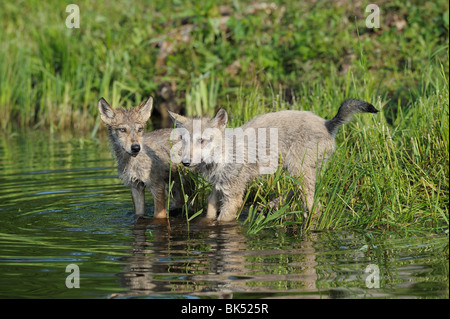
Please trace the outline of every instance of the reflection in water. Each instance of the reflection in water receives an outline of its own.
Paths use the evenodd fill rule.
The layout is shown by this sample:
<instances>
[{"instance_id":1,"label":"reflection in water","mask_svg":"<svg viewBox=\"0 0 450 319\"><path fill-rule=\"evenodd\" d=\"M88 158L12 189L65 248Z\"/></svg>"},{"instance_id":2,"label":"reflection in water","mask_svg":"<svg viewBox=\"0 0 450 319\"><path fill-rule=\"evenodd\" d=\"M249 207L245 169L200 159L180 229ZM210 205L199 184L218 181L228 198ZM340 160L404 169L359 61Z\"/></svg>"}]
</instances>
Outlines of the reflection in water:
<instances>
[{"instance_id":1,"label":"reflection in water","mask_svg":"<svg viewBox=\"0 0 450 319\"><path fill-rule=\"evenodd\" d=\"M112 298L136 295L164 295L169 294L199 296L213 296L217 298L231 298L243 293L250 294L256 297L261 293L268 296L292 284L303 292L316 291L315 251L310 240L302 240L292 249L260 250L262 247L245 236L244 230L240 224L234 223L223 225L206 225L202 222L190 223L188 233L185 222L172 220L170 224L163 221L157 221L160 225L155 225L155 220L139 220L133 231L134 239L132 256L121 259L126 264L124 273L119 274L121 286L129 288L128 292L111 295ZM288 268L284 269L278 262L284 256L297 256L295 261L290 262Z\"/></svg>"},{"instance_id":2,"label":"reflection in water","mask_svg":"<svg viewBox=\"0 0 450 319\"><path fill-rule=\"evenodd\" d=\"M332 231L302 235L288 229L268 229L250 237L240 222L223 225L205 224L196 220L188 224L184 218L170 218L170 224L148 218L134 221L132 204L129 192L118 180L113 158L109 152L108 142L80 144L77 140L56 140L26 136L0 140L0 298L271 298L360 298L370 297L393 298L414 297L449 298L448 238L446 234L430 236L342 231ZM67 264L76 263L80 269L80 289L68 289L65 285ZM380 288L367 288L365 268L372 264L379 268Z\"/></svg>"},{"instance_id":3,"label":"reflection in water","mask_svg":"<svg viewBox=\"0 0 450 319\"><path fill-rule=\"evenodd\" d=\"M387 235L385 240L377 240L370 234L346 232L321 232L299 237L271 231L252 237L245 234L245 230L238 222L222 225L207 225L200 223L190 223L188 232L186 221L173 219L169 223L150 220L140 220L133 229L134 242L131 256L122 258L124 272L119 274L121 287L126 288L123 292L110 295L110 298L148 297L155 298L205 297L224 298L379 298L420 295L427 286L427 296L448 296L448 272L447 259L439 255L439 251L448 253L448 237L426 237L408 239ZM365 271L368 265L374 265L379 271L380 289L368 287L366 280L369 274ZM438 277L444 281L439 282Z\"/></svg>"}]
</instances>

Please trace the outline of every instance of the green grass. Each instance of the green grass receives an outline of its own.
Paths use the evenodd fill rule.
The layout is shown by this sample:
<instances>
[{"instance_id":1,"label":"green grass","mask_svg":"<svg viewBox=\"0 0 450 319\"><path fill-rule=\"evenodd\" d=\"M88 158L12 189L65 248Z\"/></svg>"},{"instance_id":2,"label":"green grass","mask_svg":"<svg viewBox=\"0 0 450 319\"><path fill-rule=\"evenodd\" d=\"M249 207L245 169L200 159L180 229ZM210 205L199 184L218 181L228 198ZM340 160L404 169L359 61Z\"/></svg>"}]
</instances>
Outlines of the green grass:
<instances>
[{"instance_id":1,"label":"green grass","mask_svg":"<svg viewBox=\"0 0 450 319\"><path fill-rule=\"evenodd\" d=\"M318 182L316 186L316 205L318 200L322 207L313 226L310 220L305 220L299 189L301 183L279 169L275 175L260 178L251 183L245 196L246 203L242 210L246 211L245 225L250 233L256 233L263 229L274 227L290 228L294 225L303 230L307 228L322 229L381 229L406 232L448 232L449 200L449 101L448 79L443 69L435 68L435 80L430 84L425 78L423 82L429 93L419 97L409 108L398 105L391 125L386 119L384 111L376 115L364 114L355 116L354 121L344 126L339 132L336 139L337 149L331 158L324 163L318 175ZM245 119L269 110L286 108L281 100L263 98L263 94L256 89L247 96L243 94L234 105L229 105L232 114L237 114L232 121L236 125L242 124ZM293 189L297 194L288 202L282 204L279 210L272 211L265 205L273 199ZM197 190L194 196L205 202L210 189L200 177L194 178ZM324 104L310 106L312 110L320 114L329 108L336 112L337 104ZM363 96L365 89L350 78L349 90ZM377 101L376 107L383 110L387 102L370 95L368 100ZM295 109L303 109L302 105L295 103L289 107ZM189 211L195 212L197 208Z\"/></svg>"},{"instance_id":2,"label":"green grass","mask_svg":"<svg viewBox=\"0 0 450 319\"><path fill-rule=\"evenodd\" d=\"M411 107L406 109L399 105L392 125L388 124L384 114L356 116L353 122L344 126L338 134L336 142L337 146L336 152L323 166L319 174L316 190L316 201L320 201L322 207L314 229L356 228L361 229L383 229L399 231L448 231L449 182L449 121L448 82L444 73L435 76L441 79L433 84L426 83L433 86L432 93L415 101ZM277 174L269 177L260 179L252 183L246 196L252 200L247 202L247 207L251 206L246 222L251 232L256 232L263 228L272 227L287 227L293 224L311 226L310 221L305 221L299 194L277 211L271 211L266 208L260 212L255 211L258 204L263 204L291 189L298 189L299 183L286 175ZM385 103L378 101L376 108L382 108Z\"/></svg>"},{"instance_id":3,"label":"green grass","mask_svg":"<svg viewBox=\"0 0 450 319\"><path fill-rule=\"evenodd\" d=\"M365 27L367 1L358 4L323 1L276 1L266 8L252 6L253 1L200 1L188 3L181 1L154 1L144 4L137 1L78 1L81 17L81 29L67 29L65 25L67 1L30 1L0 2L0 129L7 134L32 130L49 130L54 133L69 129L79 136L102 134L96 102L102 95L115 105L133 106L149 95L155 96L155 104L159 104L158 85L168 81L176 85L177 102L186 106L186 115L214 114L220 105L228 109L230 126L238 126L258 114L281 109L297 109L310 110L325 118L333 116L342 100L351 97L368 100L384 111L380 114L358 116L337 134L337 151L321 170L317 186L317 198L323 207L317 221L317 229L346 228L436 231L448 229L449 199L449 130L448 79L449 73L448 46L449 14L447 1L377 1L381 11L381 29L373 30ZM244 211L249 212L245 222L251 233L269 227L287 227L291 225L306 225L298 195L278 211L255 208L290 189L298 189L298 182L280 172L276 175L258 179L249 186ZM191 215L203 208L210 187L199 178L196 182L197 191L190 203ZM172 46L169 54L163 54L168 44Z\"/></svg>"}]
</instances>

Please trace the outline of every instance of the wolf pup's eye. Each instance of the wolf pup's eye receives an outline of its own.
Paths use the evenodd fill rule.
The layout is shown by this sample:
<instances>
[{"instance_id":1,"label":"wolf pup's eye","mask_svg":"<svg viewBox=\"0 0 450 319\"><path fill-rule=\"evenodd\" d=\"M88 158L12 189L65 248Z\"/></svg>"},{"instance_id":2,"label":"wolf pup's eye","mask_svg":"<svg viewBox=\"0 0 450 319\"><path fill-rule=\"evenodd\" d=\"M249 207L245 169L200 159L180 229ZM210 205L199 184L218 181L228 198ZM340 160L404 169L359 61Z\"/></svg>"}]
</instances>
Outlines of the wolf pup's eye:
<instances>
[{"instance_id":1,"label":"wolf pup's eye","mask_svg":"<svg viewBox=\"0 0 450 319\"><path fill-rule=\"evenodd\" d=\"M126 128L119 128L119 131L123 133L125 133L127 131Z\"/></svg>"},{"instance_id":2,"label":"wolf pup's eye","mask_svg":"<svg viewBox=\"0 0 450 319\"><path fill-rule=\"evenodd\" d=\"M139 133L143 131L143 128L138 128L138 131Z\"/></svg>"}]
</instances>

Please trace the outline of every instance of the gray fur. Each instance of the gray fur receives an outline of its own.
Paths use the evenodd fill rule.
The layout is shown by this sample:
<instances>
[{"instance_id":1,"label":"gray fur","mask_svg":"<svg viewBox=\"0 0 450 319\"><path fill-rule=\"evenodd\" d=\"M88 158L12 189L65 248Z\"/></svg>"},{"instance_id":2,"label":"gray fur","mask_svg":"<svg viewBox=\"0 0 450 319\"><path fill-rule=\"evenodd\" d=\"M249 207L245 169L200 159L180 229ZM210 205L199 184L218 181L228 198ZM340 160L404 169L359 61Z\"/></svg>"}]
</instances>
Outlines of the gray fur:
<instances>
[{"instance_id":1,"label":"gray fur","mask_svg":"<svg viewBox=\"0 0 450 319\"><path fill-rule=\"evenodd\" d=\"M313 207L317 168L323 160L331 156L335 148L334 137L340 125L350 120L354 113L363 112L377 113L376 109L369 103L357 100L347 100L342 103L337 115L333 119L328 121L308 111L302 111L288 110L257 116L239 128L233 130L252 128L256 130L259 128L272 129L276 128L278 132L278 150L277 157L281 159L277 164L287 170L291 176L299 178L304 204L304 208L311 212ZM198 165L190 165L189 159L183 160L183 164L188 165L204 175L209 182L214 186L208 200L207 218L215 219L220 207L219 221L230 221L236 217L236 213L242 205L246 185L260 174L261 168L269 164L257 153L256 162L232 163L216 162L210 161L207 156L203 157ZM225 110L221 109L214 118L201 118L201 128L204 132L207 128L219 128L222 133L222 140L226 139L224 129L228 118ZM192 133L194 119L188 118L169 112L171 117L177 121L177 126L185 128ZM234 147L235 153L240 149L244 149L247 156L251 155L248 146L248 141ZM266 145L257 145L268 152L270 140L266 138ZM191 148L205 147L205 145L191 141ZM214 143L218 136L214 136L206 143Z\"/></svg>"},{"instance_id":2,"label":"gray fur","mask_svg":"<svg viewBox=\"0 0 450 319\"><path fill-rule=\"evenodd\" d=\"M107 126L111 146L116 158L119 177L125 185L131 188L135 215L142 216L145 210L145 188L149 189L153 196L155 206L154 213L154 218L166 218L167 191L169 179L169 173L172 169L172 179L175 183L173 188L176 205L180 206L182 201L179 189L179 180L177 172L177 165L170 166L170 153L171 145L169 141L172 129L163 129L146 133L142 132L153 108L151 96L146 103L142 103L138 106L130 110L111 108L104 98L99 99L98 107L102 120ZM134 153L131 145L139 145L140 151Z\"/></svg>"}]
</instances>

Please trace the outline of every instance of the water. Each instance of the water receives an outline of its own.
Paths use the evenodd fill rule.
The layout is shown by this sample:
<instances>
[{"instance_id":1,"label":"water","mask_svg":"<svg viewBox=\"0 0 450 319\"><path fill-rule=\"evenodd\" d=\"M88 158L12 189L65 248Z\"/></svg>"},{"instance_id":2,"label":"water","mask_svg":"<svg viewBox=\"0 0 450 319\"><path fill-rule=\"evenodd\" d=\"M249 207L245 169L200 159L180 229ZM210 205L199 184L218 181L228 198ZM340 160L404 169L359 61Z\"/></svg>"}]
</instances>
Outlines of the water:
<instances>
[{"instance_id":1,"label":"water","mask_svg":"<svg viewBox=\"0 0 450 319\"><path fill-rule=\"evenodd\" d=\"M36 136L0 138L0 298L288 298L449 298L448 236L444 235L410 235L341 231L326 231L302 236L294 232L279 230L268 230L251 236L247 235L241 223L220 226L191 222L188 229L185 218L172 218L167 222L157 222L149 218L135 222L129 192L117 179L114 164L106 141L95 142L67 137L52 138ZM72 264L78 266L80 275L80 288L66 288L66 278L73 274L65 268Z\"/></svg>"}]
</instances>

